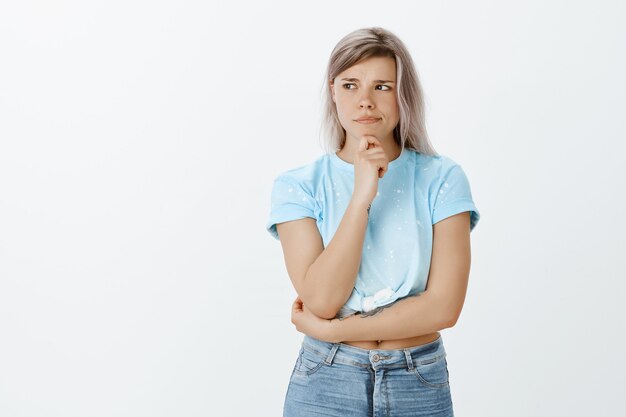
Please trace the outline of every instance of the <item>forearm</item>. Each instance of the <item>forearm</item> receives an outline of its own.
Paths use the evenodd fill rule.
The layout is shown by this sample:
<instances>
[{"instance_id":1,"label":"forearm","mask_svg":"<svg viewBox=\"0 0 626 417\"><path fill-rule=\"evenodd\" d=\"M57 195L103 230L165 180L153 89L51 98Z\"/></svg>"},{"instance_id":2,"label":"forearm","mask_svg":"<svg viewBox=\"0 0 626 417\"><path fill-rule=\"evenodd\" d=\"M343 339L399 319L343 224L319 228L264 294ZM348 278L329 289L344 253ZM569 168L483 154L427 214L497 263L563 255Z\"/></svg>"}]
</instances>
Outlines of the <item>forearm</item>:
<instances>
[{"instance_id":1,"label":"forearm","mask_svg":"<svg viewBox=\"0 0 626 417\"><path fill-rule=\"evenodd\" d=\"M404 298L383 309L374 315L366 316L359 314L341 320L335 319L330 321L332 337L337 341L354 341L393 340L414 337L439 331L453 325L442 305L434 295L427 292Z\"/></svg>"},{"instance_id":2,"label":"forearm","mask_svg":"<svg viewBox=\"0 0 626 417\"><path fill-rule=\"evenodd\" d=\"M316 300L311 307L318 316L329 319L334 318L336 314L350 296L354 287L361 261L364 239L368 221L368 204L355 200L351 200L332 239L308 270L304 280L305 290L311 299Z\"/></svg>"}]
</instances>

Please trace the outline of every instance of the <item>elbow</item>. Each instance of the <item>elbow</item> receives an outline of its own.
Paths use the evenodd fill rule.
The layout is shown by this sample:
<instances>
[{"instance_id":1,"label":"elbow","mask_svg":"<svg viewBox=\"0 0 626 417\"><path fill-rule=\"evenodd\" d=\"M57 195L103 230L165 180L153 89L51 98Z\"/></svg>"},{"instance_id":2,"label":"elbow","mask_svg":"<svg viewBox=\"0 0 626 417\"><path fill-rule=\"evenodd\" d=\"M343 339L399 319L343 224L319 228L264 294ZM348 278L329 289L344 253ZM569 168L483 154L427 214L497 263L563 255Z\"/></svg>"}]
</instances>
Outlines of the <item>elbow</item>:
<instances>
[{"instance_id":1,"label":"elbow","mask_svg":"<svg viewBox=\"0 0 626 417\"><path fill-rule=\"evenodd\" d=\"M451 328L455 326L458 318L456 317L450 317L446 316L441 325L442 329L449 328Z\"/></svg>"},{"instance_id":2,"label":"elbow","mask_svg":"<svg viewBox=\"0 0 626 417\"><path fill-rule=\"evenodd\" d=\"M337 291L332 294L318 294L313 300L311 310L314 314L320 318L330 320L335 318L347 300L338 296Z\"/></svg>"},{"instance_id":3,"label":"elbow","mask_svg":"<svg viewBox=\"0 0 626 417\"><path fill-rule=\"evenodd\" d=\"M451 328L455 326L457 322L460 315L460 312L454 311L455 312L450 312L448 311L441 315L445 318L442 320L442 324L443 328Z\"/></svg>"},{"instance_id":4,"label":"elbow","mask_svg":"<svg viewBox=\"0 0 626 417\"><path fill-rule=\"evenodd\" d=\"M336 316L336 312L333 312L329 310L325 311L320 311L320 314L317 316L323 319L330 320L334 319Z\"/></svg>"},{"instance_id":5,"label":"elbow","mask_svg":"<svg viewBox=\"0 0 626 417\"><path fill-rule=\"evenodd\" d=\"M301 298L309 310L315 315L320 318L329 320L335 318L337 314L346 301L342 298L339 297L339 292L334 288L324 289L326 288L312 287L310 283L311 282L306 276L303 280L304 284L301 288L303 295Z\"/></svg>"},{"instance_id":6,"label":"elbow","mask_svg":"<svg viewBox=\"0 0 626 417\"><path fill-rule=\"evenodd\" d=\"M311 312L315 315L320 318L329 320L335 318L338 310L331 307L328 302L320 302L310 301L307 306Z\"/></svg>"},{"instance_id":7,"label":"elbow","mask_svg":"<svg viewBox=\"0 0 626 417\"><path fill-rule=\"evenodd\" d=\"M317 294L311 294L304 291L302 292L304 293L299 295L304 305L316 316L320 318L329 320L334 318L339 310L340 307L336 308L329 302L328 297L324 297Z\"/></svg>"},{"instance_id":8,"label":"elbow","mask_svg":"<svg viewBox=\"0 0 626 417\"><path fill-rule=\"evenodd\" d=\"M437 297L435 301L439 308L437 309L439 314L438 315L441 319L441 325L444 328L451 328L455 326L461 314L463 304L458 302L450 297Z\"/></svg>"}]
</instances>

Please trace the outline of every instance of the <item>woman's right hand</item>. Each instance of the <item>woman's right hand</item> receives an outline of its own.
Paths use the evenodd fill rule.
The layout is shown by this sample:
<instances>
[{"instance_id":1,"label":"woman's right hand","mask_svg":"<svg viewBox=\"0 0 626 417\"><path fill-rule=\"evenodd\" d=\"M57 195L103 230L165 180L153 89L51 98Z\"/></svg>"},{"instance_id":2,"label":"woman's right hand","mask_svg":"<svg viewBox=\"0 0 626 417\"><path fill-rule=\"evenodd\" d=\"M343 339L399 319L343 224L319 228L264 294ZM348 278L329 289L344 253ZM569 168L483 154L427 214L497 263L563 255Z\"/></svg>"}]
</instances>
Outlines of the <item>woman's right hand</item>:
<instances>
[{"instance_id":1,"label":"woman's right hand","mask_svg":"<svg viewBox=\"0 0 626 417\"><path fill-rule=\"evenodd\" d=\"M353 198L365 204L370 204L376 196L378 188L378 180L383 177L387 170L389 162L389 159L384 150L380 141L375 137L371 135L365 135L361 137L358 149L354 158L354 177L355 181L353 194Z\"/></svg>"}]
</instances>

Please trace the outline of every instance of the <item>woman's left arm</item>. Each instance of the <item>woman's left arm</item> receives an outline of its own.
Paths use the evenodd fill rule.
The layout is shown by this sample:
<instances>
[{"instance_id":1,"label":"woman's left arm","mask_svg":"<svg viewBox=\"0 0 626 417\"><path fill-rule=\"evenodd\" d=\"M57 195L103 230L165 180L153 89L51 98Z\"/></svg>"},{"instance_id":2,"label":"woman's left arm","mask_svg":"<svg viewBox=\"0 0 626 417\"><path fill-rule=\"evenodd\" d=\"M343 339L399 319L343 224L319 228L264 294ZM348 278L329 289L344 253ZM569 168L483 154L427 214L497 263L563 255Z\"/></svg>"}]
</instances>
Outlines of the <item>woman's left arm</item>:
<instances>
[{"instance_id":1,"label":"woman's left arm","mask_svg":"<svg viewBox=\"0 0 626 417\"><path fill-rule=\"evenodd\" d=\"M325 320L315 316L297 299L292 308L292 321L301 332L329 342L391 340L402 339L432 333L455 325L463 307L467 288L471 261L470 242L470 212L464 212L449 217L435 224L433 228L433 249L427 287L425 291L417 295L401 299L371 315L357 314L344 319Z\"/></svg>"}]
</instances>

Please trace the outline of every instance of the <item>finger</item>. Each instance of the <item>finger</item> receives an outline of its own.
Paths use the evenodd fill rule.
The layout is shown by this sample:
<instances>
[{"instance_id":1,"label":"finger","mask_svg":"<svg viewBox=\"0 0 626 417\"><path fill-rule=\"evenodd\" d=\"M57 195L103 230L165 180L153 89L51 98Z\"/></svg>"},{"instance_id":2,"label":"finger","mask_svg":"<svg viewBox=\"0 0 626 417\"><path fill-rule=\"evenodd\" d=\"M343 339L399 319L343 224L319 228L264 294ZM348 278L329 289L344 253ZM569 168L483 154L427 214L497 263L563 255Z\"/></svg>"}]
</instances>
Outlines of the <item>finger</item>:
<instances>
[{"instance_id":1,"label":"finger","mask_svg":"<svg viewBox=\"0 0 626 417\"><path fill-rule=\"evenodd\" d=\"M359 143L359 151L363 151L365 150L374 148L381 145L381 144L375 136L371 135L363 135Z\"/></svg>"},{"instance_id":2,"label":"finger","mask_svg":"<svg viewBox=\"0 0 626 417\"><path fill-rule=\"evenodd\" d=\"M292 304L292 313L302 312L302 307L303 305L299 298Z\"/></svg>"},{"instance_id":3,"label":"finger","mask_svg":"<svg viewBox=\"0 0 626 417\"><path fill-rule=\"evenodd\" d=\"M374 148L375 147L381 147L382 145L382 143L378 140L376 136L367 134L369 135L364 135L367 139L369 144L372 144Z\"/></svg>"},{"instance_id":4,"label":"finger","mask_svg":"<svg viewBox=\"0 0 626 417\"><path fill-rule=\"evenodd\" d=\"M365 151L366 154L372 156L376 155L380 155L380 157L385 157L386 155L385 150L381 147L383 146L377 146L375 147L371 147Z\"/></svg>"},{"instance_id":5,"label":"finger","mask_svg":"<svg viewBox=\"0 0 626 417\"><path fill-rule=\"evenodd\" d=\"M363 151L368 149L369 143L366 136L362 136L359 143L358 151Z\"/></svg>"}]
</instances>

